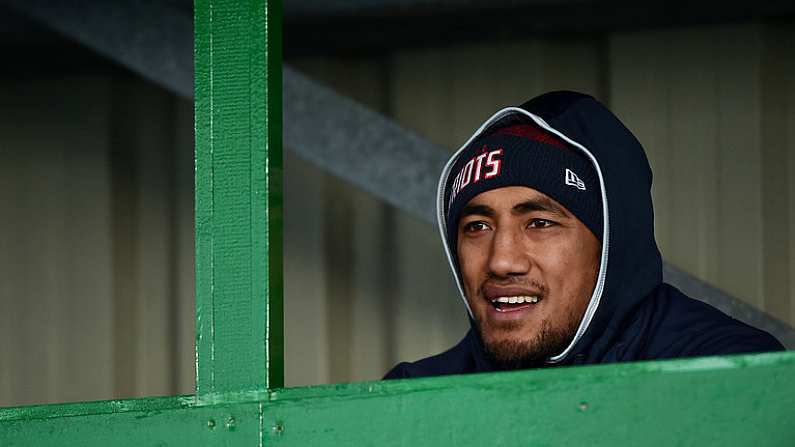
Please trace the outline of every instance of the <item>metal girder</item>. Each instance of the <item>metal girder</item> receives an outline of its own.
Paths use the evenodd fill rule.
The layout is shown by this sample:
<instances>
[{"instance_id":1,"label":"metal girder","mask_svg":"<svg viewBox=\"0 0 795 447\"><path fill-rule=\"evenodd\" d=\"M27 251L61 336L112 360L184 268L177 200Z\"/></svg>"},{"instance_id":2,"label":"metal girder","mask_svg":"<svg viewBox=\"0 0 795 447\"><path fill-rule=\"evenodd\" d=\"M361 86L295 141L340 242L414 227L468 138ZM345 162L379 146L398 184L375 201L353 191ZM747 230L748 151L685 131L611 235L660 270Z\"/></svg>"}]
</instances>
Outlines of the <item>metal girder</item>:
<instances>
[{"instance_id":1,"label":"metal girder","mask_svg":"<svg viewBox=\"0 0 795 447\"><path fill-rule=\"evenodd\" d=\"M752 3L742 0L709 0L638 2L591 0L323 0L290 0L283 3L284 20L294 23L303 20L324 20L333 24L338 18L351 17L379 21L395 16L407 19L436 16L437 22L445 17L467 14L476 16L489 11L503 13L504 19L513 20L524 13L527 24L541 27L555 19L554 25L568 31L586 28L594 29L602 27L606 24L636 27L668 23L713 23L729 20L748 20L786 16L795 14L795 4L787 0L774 0ZM162 0L158 3L172 5L185 11L193 9L193 0Z\"/></svg>"},{"instance_id":2,"label":"metal girder","mask_svg":"<svg viewBox=\"0 0 795 447\"><path fill-rule=\"evenodd\" d=\"M10 7L30 18L40 22L61 34L80 43L113 61L122 65L166 89L186 98L193 97L193 24L192 15L166 3L151 0L89 1L67 0L0 0Z\"/></svg>"},{"instance_id":3,"label":"metal girder","mask_svg":"<svg viewBox=\"0 0 795 447\"><path fill-rule=\"evenodd\" d=\"M776 338L790 350L795 349L795 331L787 324L769 315L738 299L734 298L728 294L665 262L663 269L663 275L664 281L675 286L689 296L696 298L713 306L736 319L773 334Z\"/></svg>"},{"instance_id":4,"label":"metal girder","mask_svg":"<svg viewBox=\"0 0 795 447\"><path fill-rule=\"evenodd\" d=\"M284 142L286 147L308 160L399 208L433 224L435 217L435 186L441 167L448 156L446 151L407 131L392 121L308 79L285 65L284 72ZM173 92L185 98L192 98L193 80L191 17L183 9L151 1L126 0L108 3L102 1L2 0L16 9ZM664 270L666 280L690 295L709 303L741 321L769 331L790 349L795 349L795 331L786 324L734 298L693 276L666 264Z\"/></svg>"},{"instance_id":5,"label":"metal girder","mask_svg":"<svg viewBox=\"0 0 795 447\"><path fill-rule=\"evenodd\" d=\"M445 0L437 2L422 0L353 0L326 2L299 0L285 4L285 51L287 55L326 54L330 51L375 53L412 47L435 47L464 42L481 43L485 40L507 40L540 35L595 34L619 30L633 30L705 24L791 19L795 16L795 2L784 0L757 2L734 0L721 1L717 0L629 2L586 0Z\"/></svg>"},{"instance_id":6,"label":"metal girder","mask_svg":"<svg viewBox=\"0 0 795 447\"><path fill-rule=\"evenodd\" d=\"M392 121L310 80L292 69L284 67L284 140L286 145L304 158L395 206L419 217L428 222L435 223L435 195L437 178L450 154L445 150L402 128Z\"/></svg>"},{"instance_id":7,"label":"metal girder","mask_svg":"<svg viewBox=\"0 0 795 447\"><path fill-rule=\"evenodd\" d=\"M376 0L344 0L319 2L311 0L293 0L286 3L284 9L286 19L291 20L314 17L331 18L338 18L342 16L366 15L371 17L375 15L400 14L414 15L418 13L437 12L453 12L463 10L479 10L499 8L501 9L520 6L540 6L552 4L561 5L575 3L583 3L583 0ZM585 3L593 3L595 0L586 0Z\"/></svg>"}]
</instances>

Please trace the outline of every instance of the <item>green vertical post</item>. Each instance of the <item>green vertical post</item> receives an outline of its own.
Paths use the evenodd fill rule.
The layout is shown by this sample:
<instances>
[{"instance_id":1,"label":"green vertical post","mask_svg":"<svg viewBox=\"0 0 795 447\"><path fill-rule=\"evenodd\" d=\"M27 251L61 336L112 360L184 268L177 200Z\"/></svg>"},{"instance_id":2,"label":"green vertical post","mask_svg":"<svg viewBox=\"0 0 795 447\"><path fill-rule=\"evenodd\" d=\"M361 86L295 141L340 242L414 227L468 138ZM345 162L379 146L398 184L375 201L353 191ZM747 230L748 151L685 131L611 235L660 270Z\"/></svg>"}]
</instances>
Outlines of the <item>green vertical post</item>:
<instances>
[{"instance_id":1,"label":"green vertical post","mask_svg":"<svg viewBox=\"0 0 795 447\"><path fill-rule=\"evenodd\" d=\"M214 393L283 386L282 226L281 71L281 14L279 1L253 0L195 0L195 107L196 163L195 167L196 247L196 391L198 399Z\"/></svg>"}]
</instances>

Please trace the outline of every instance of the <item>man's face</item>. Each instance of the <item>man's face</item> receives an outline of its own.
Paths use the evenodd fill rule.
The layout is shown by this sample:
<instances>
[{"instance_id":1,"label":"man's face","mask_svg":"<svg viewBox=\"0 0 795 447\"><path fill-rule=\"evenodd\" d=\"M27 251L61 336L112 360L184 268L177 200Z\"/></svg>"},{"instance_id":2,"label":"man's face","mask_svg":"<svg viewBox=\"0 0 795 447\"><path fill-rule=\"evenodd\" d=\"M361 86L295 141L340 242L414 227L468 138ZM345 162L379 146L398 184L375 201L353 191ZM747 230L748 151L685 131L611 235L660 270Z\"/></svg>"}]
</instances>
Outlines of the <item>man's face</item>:
<instances>
[{"instance_id":1,"label":"man's face","mask_svg":"<svg viewBox=\"0 0 795 447\"><path fill-rule=\"evenodd\" d=\"M465 292L487 350L496 362L504 368L519 368L533 366L563 351L572 339L590 299L599 272L600 242L587 227L564 207L546 195L528 187L504 187L479 194L466 205L458 226L458 256Z\"/></svg>"}]
</instances>

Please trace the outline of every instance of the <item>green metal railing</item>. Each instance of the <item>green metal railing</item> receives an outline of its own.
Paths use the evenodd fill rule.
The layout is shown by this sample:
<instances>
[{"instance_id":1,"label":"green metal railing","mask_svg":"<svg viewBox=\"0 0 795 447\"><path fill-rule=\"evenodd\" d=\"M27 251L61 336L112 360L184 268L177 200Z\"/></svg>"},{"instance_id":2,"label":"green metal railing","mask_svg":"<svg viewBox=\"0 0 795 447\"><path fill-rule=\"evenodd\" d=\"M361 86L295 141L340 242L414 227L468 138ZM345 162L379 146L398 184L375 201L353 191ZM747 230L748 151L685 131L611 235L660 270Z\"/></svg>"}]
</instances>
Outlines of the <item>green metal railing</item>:
<instances>
[{"instance_id":1,"label":"green metal railing","mask_svg":"<svg viewBox=\"0 0 795 447\"><path fill-rule=\"evenodd\" d=\"M38 406L0 409L0 446L214 445L237 446L288 445L670 445L795 445L795 353L783 353L635 363L283 389L281 246L281 72L279 4L262 0L198 0L195 6L196 104L196 256L197 379L195 395Z\"/></svg>"}]
</instances>

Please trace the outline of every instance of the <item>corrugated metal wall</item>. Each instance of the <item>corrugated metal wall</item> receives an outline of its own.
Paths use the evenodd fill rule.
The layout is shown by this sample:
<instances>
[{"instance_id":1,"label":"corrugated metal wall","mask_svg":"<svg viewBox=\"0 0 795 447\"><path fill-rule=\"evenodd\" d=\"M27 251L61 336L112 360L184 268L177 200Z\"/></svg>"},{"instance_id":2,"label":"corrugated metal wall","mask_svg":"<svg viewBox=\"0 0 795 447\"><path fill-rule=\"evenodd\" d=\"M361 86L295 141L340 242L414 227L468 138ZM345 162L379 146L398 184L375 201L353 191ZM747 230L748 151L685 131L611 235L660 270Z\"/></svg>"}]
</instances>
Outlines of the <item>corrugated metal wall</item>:
<instances>
[{"instance_id":1,"label":"corrugated metal wall","mask_svg":"<svg viewBox=\"0 0 795 447\"><path fill-rule=\"evenodd\" d=\"M795 48L792 27L746 25L705 27L674 32L654 32L617 35L611 41L611 104L630 129L634 131L646 148L655 173L654 193L658 242L666 260L791 324L795 323L793 268L793 212L795 208L795 133Z\"/></svg>"},{"instance_id":2,"label":"corrugated metal wall","mask_svg":"<svg viewBox=\"0 0 795 447\"><path fill-rule=\"evenodd\" d=\"M93 99L109 94L110 84L101 79L68 79L57 85L50 81L5 83L0 91L0 104L11 113L5 114L0 133L0 177L3 183L0 193L0 270L2 274L0 308L0 403L70 400L86 395L95 399L112 393L112 340L107 337L112 330L111 275L111 237L107 164L108 112L107 103ZM94 363L97 367L87 371L85 364ZM60 97L58 102L48 101L53 97ZM72 262L79 254L80 262Z\"/></svg>"},{"instance_id":3,"label":"corrugated metal wall","mask_svg":"<svg viewBox=\"0 0 795 447\"><path fill-rule=\"evenodd\" d=\"M192 106L138 81L103 76L62 81L20 80L2 85L0 100L14 115L0 122L0 178L10 179L0 191L3 217L0 221L0 338L14 342L0 343L0 405L191 392L193 383ZM461 144L478 124L499 108L556 88L588 92L610 105L645 146L654 170L658 241L666 260L791 323L795 323L794 278L795 156L791 155L795 138L795 37L787 26L735 25L652 31L395 51L372 58L315 57L292 61L298 68L451 150ZM397 360L410 360L440 352L459 340L468 325L434 229L287 153L285 184L286 377L288 385L376 379Z\"/></svg>"},{"instance_id":4,"label":"corrugated metal wall","mask_svg":"<svg viewBox=\"0 0 795 447\"><path fill-rule=\"evenodd\" d=\"M65 76L55 81L44 76L35 79L3 78L0 101L6 113L0 125L0 211L0 405L97 399L125 396L170 394L191 389L193 381L193 287L192 106L145 82L111 74Z\"/></svg>"},{"instance_id":5,"label":"corrugated metal wall","mask_svg":"<svg viewBox=\"0 0 795 447\"><path fill-rule=\"evenodd\" d=\"M507 44L487 44L400 51L375 59L314 58L297 62L298 67L318 80L386 114L434 142L452 150L458 147L484 119L503 106L512 105L549 90L570 89L590 93L610 106L639 139L646 149L655 175L654 194L658 243L666 260L785 321L795 323L791 224L795 207L793 138L795 125L795 50L792 27L748 24L711 26L558 39L533 39ZM365 332L394 342L389 356L379 349L369 360L346 359L343 375L328 363L330 381L336 381L353 371L352 379L375 378L396 360L416 359L449 348L463 334L465 315L454 290L434 229L396 211L377 214L388 230L381 236L397 255L391 261L397 282L382 283L382 289L397 287L389 303L376 307L392 309L390 322L372 316L368 323L356 319L350 324L373 326ZM330 287L327 301L333 307L350 308L351 303ZM297 363L288 363L288 377L303 384L300 374L290 374L289 368ZM381 252L363 254L377 263ZM355 243L360 226L354 221L352 235ZM372 206L351 198L360 209ZM384 364L375 360L395 356Z\"/></svg>"}]
</instances>

